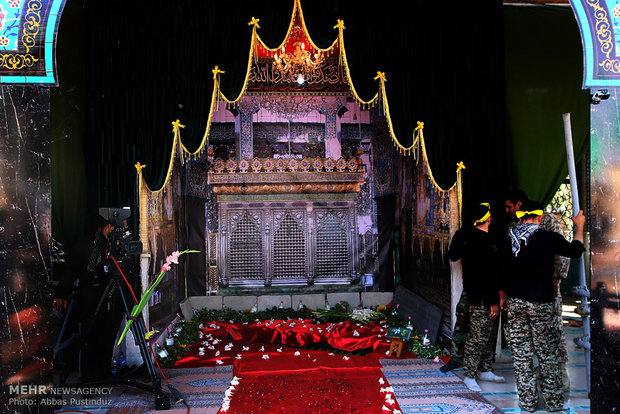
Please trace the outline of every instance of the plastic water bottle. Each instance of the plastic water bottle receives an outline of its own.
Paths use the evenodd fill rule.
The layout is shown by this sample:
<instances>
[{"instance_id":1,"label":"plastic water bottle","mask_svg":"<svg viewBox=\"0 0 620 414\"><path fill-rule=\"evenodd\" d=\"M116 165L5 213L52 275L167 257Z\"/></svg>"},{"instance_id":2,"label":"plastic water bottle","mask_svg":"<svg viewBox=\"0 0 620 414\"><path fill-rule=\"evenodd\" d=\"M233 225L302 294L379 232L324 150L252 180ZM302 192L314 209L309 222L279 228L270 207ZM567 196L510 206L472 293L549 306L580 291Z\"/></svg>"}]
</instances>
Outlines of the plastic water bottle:
<instances>
[{"instance_id":1,"label":"plastic water bottle","mask_svg":"<svg viewBox=\"0 0 620 414\"><path fill-rule=\"evenodd\" d=\"M423 338L423 345L430 345L430 340L427 335L428 331L429 330L425 329L425 334Z\"/></svg>"},{"instance_id":2,"label":"plastic water bottle","mask_svg":"<svg viewBox=\"0 0 620 414\"><path fill-rule=\"evenodd\" d=\"M166 358L168 355L168 351L164 348L163 348L158 344L156 344L156 346L157 352L161 359L162 358Z\"/></svg>"}]
</instances>

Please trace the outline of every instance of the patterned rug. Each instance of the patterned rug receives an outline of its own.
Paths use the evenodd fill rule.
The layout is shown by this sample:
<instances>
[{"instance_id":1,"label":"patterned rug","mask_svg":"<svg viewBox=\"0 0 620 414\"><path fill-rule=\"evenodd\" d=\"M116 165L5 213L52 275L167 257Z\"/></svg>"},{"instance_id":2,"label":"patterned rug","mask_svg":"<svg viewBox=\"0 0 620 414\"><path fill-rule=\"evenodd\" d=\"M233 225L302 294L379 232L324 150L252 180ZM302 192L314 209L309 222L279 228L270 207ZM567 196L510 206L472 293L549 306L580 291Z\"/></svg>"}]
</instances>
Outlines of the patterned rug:
<instances>
[{"instance_id":1,"label":"patterned rug","mask_svg":"<svg viewBox=\"0 0 620 414\"><path fill-rule=\"evenodd\" d=\"M501 410L484 398L480 393L470 392L459 377L452 373L442 373L439 369L443 364L424 359L381 359L381 371L393 391L396 402L403 414L462 414L466 413L487 414L500 414ZM226 392L230 387L233 376L233 368L230 364L214 367L171 369L165 371L168 381L183 394L191 414L217 414L221 406ZM108 414L156 414L162 412L154 410L154 395L128 387L111 405ZM178 414L187 414L187 406L182 403L171 402L171 410L165 413ZM369 389L369 384L356 384L358 388ZM277 388L277 384L271 383L272 389ZM168 395L168 388L164 385L164 390ZM72 407L62 407L66 411ZM232 409L227 413L236 411ZM333 388L344 388L340 386Z\"/></svg>"},{"instance_id":2,"label":"patterned rug","mask_svg":"<svg viewBox=\"0 0 620 414\"><path fill-rule=\"evenodd\" d=\"M470 391L459 377L450 372L442 373L439 369L442 365L426 359L381 359L382 370L389 384L393 387L396 398L404 414L441 414L445 413L458 414L468 413L487 414L499 414L501 410L488 401L479 393Z\"/></svg>"},{"instance_id":3,"label":"patterned rug","mask_svg":"<svg viewBox=\"0 0 620 414\"><path fill-rule=\"evenodd\" d=\"M190 409L192 414L213 414L217 413L222 403L224 394L230 385L233 374L233 366L220 366L216 367L209 367L185 369L172 369L163 371L168 380L182 395ZM108 412L110 414L131 414L160 413L163 411L156 411L154 405L154 395L127 389L112 405ZM187 405L171 401L171 409L164 412L172 414L187 414ZM163 389L168 394L167 384L163 383Z\"/></svg>"}]
</instances>

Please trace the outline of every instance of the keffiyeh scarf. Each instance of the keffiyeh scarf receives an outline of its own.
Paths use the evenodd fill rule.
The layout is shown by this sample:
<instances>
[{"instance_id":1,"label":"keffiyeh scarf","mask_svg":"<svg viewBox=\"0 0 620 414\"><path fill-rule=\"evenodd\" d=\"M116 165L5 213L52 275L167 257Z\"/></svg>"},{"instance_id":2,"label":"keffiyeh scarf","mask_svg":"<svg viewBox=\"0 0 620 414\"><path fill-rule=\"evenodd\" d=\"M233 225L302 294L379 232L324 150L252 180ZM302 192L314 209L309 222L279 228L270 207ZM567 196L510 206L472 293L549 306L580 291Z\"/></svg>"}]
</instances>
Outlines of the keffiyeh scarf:
<instances>
[{"instance_id":1,"label":"keffiyeh scarf","mask_svg":"<svg viewBox=\"0 0 620 414\"><path fill-rule=\"evenodd\" d=\"M512 227L509 231L509 235L511 242L511 247L513 256L517 257L521 249L521 243L526 246L531 236L538 231L542 229L541 227L535 224L531 223L522 223Z\"/></svg>"}]
</instances>

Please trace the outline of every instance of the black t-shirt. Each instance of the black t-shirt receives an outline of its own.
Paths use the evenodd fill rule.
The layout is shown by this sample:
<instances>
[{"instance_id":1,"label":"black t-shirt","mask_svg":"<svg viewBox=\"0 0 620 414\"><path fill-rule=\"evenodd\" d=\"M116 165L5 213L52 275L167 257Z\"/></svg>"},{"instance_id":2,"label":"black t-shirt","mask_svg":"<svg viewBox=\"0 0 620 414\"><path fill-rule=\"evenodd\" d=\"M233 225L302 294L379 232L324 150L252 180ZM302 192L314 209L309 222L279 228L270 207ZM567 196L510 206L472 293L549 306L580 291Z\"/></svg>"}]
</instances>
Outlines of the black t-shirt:
<instances>
[{"instance_id":1,"label":"black t-shirt","mask_svg":"<svg viewBox=\"0 0 620 414\"><path fill-rule=\"evenodd\" d=\"M497 283L498 267L498 254L491 237L487 232L476 228L461 228L455 232L450 245L448 254L451 261L456 261L461 259L463 272L463 286L466 293L469 305L481 306L479 305L489 306L499 304L499 299Z\"/></svg>"},{"instance_id":2,"label":"black t-shirt","mask_svg":"<svg viewBox=\"0 0 620 414\"><path fill-rule=\"evenodd\" d=\"M527 244L521 243L520 251L516 257L512 252L510 240L507 238L502 250L503 263L506 267L500 280L500 289L506 291L508 298L519 298L527 301L539 303L554 302L555 298L553 287L554 259L556 254L567 257L578 257L586 250L580 241L569 242L560 234L540 229L530 236Z\"/></svg>"}]
</instances>

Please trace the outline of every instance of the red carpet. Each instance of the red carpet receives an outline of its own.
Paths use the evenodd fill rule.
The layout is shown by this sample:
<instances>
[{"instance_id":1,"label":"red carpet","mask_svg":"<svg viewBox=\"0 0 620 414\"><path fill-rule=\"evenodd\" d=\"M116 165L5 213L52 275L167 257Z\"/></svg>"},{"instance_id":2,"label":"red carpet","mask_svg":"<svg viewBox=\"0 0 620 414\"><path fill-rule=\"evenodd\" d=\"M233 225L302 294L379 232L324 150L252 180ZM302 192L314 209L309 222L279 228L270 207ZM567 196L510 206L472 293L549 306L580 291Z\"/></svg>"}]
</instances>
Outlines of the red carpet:
<instances>
[{"instance_id":1,"label":"red carpet","mask_svg":"<svg viewBox=\"0 0 620 414\"><path fill-rule=\"evenodd\" d=\"M227 392L220 412L238 414L261 413L386 413L400 413L393 392L381 371L380 358L385 358L389 345L385 336L388 326L376 323L366 325L348 322L321 324L312 323L308 320L283 320L258 321L248 324L214 322L202 327L200 342L190 346L187 354L174 365L179 368L234 364L234 378ZM327 344L336 349L350 352L363 350L372 352L364 356L346 355L326 351L300 349L317 344Z\"/></svg>"},{"instance_id":2,"label":"red carpet","mask_svg":"<svg viewBox=\"0 0 620 414\"><path fill-rule=\"evenodd\" d=\"M235 361L234 374L237 379L229 390L230 396L220 409L220 413L246 414L251 413L317 413L399 413L399 408L393 393L381 370L381 366L376 355L358 356L347 356L321 351L288 351L275 354L254 354Z\"/></svg>"},{"instance_id":3,"label":"red carpet","mask_svg":"<svg viewBox=\"0 0 620 414\"><path fill-rule=\"evenodd\" d=\"M379 368L353 369L320 369L316 370L245 374L240 380L231 396L228 410L224 405L218 413L244 414L257 413L307 414L359 413L391 413L399 409L392 392L381 392L381 388L386 389L387 383ZM379 379L384 380L384 385L380 384Z\"/></svg>"}]
</instances>

